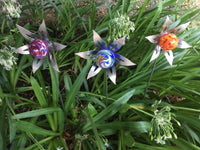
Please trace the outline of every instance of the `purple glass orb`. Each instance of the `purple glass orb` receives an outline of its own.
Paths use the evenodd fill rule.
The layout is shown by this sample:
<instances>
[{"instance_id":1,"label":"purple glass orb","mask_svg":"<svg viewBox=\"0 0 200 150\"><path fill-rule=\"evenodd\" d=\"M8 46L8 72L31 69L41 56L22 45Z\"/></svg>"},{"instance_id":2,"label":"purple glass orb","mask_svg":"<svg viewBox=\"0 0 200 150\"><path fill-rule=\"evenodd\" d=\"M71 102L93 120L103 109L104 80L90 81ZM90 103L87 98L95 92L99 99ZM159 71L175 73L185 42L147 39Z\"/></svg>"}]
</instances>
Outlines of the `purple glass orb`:
<instances>
[{"instance_id":1,"label":"purple glass orb","mask_svg":"<svg viewBox=\"0 0 200 150\"><path fill-rule=\"evenodd\" d=\"M29 51L31 55L35 58L41 59L47 56L47 55L49 51L48 46L46 42L40 39L37 39L35 40L29 44Z\"/></svg>"}]
</instances>

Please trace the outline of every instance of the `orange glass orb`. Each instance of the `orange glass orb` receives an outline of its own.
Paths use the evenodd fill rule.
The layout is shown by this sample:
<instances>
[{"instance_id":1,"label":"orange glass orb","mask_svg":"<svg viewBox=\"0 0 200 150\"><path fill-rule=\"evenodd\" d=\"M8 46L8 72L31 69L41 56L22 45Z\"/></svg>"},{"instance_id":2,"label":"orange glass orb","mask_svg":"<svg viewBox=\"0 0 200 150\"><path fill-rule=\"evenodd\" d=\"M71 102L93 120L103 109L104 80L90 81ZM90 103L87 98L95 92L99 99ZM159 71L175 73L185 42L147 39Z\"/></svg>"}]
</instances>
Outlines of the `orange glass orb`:
<instances>
[{"instance_id":1,"label":"orange glass orb","mask_svg":"<svg viewBox=\"0 0 200 150\"><path fill-rule=\"evenodd\" d=\"M160 47L164 50L172 50L176 48L178 43L178 39L176 35L172 33L167 33L163 35L162 35L159 39L158 43Z\"/></svg>"}]
</instances>

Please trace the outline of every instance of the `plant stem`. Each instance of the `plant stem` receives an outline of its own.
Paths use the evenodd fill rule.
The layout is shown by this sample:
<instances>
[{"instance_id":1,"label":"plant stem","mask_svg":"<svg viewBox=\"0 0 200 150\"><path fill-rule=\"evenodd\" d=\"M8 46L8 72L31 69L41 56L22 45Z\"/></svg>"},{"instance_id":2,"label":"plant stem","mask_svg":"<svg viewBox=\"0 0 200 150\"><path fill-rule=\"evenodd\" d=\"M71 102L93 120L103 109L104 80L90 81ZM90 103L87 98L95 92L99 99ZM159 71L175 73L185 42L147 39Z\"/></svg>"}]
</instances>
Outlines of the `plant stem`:
<instances>
[{"instance_id":1,"label":"plant stem","mask_svg":"<svg viewBox=\"0 0 200 150\"><path fill-rule=\"evenodd\" d=\"M200 110L198 109L189 108L176 106L170 106L174 109L177 109L191 111L196 112L200 112Z\"/></svg>"},{"instance_id":2,"label":"plant stem","mask_svg":"<svg viewBox=\"0 0 200 150\"><path fill-rule=\"evenodd\" d=\"M131 105L130 106L130 107L145 114L151 117L153 117L155 116L147 112L137 108Z\"/></svg>"},{"instance_id":3,"label":"plant stem","mask_svg":"<svg viewBox=\"0 0 200 150\"><path fill-rule=\"evenodd\" d=\"M106 105L107 107L108 99L108 82L107 71L106 73L106 80L105 85L106 83L105 88L106 92L105 90L106 99Z\"/></svg>"},{"instance_id":4,"label":"plant stem","mask_svg":"<svg viewBox=\"0 0 200 150\"><path fill-rule=\"evenodd\" d=\"M154 72L157 60L157 58L156 58L154 63L153 66L149 79L145 90L144 97L145 98L148 91L149 86L151 81L152 76Z\"/></svg>"}]
</instances>

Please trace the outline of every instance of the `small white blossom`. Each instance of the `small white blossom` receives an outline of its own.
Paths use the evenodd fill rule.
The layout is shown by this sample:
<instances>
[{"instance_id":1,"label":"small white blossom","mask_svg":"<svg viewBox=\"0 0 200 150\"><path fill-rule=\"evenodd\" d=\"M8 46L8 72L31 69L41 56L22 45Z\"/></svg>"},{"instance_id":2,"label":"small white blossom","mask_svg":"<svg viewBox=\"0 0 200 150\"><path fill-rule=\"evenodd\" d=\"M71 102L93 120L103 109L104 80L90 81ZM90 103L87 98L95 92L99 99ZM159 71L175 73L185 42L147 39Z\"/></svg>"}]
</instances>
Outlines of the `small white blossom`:
<instances>
[{"instance_id":1,"label":"small white blossom","mask_svg":"<svg viewBox=\"0 0 200 150\"><path fill-rule=\"evenodd\" d=\"M13 56L13 53L15 49L14 47L6 47L6 46L2 49L0 49L0 65L2 65L6 70L10 70L17 59L17 58Z\"/></svg>"},{"instance_id":2,"label":"small white blossom","mask_svg":"<svg viewBox=\"0 0 200 150\"><path fill-rule=\"evenodd\" d=\"M154 113L156 116L158 112L157 108L154 112ZM154 106L155 106L155 105L154 104Z\"/></svg>"},{"instance_id":3,"label":"small white blossom","mask_svg":"<svg viewBox=\"0 0 200 150\"><path fill-rule=\"evenodd\" d=\"M56 150L63 150L63 147L57 147Z\"/></svg>"},{"instance_id":4,"label":"small white blossom","mask_svg":"<svg viewBox=\"0 0 200 150\"><path fill-rule=\"evenodd\" d=\"M151 135L151 139L154 139L157 143L164 144L165 144L165 141L172 138L172 135L175 138L177 138L176 133L175 135L173 125L171 121L172 119L175 120L174 115L169 111L171 110L169 106L166 106L159 110L157 108L154 112L154 116L151 122L152 127L151 128L149 134ZM161 102L156 102L154 107L157 107L157 103L158 104Z\"/></svg>"},{"instance_id":5,"label":"small white blossom","mask_svg":"<svg viewBox=\"0 0 200 150\"><path fill-rule=\"evenodd\" d=\"M160 139L162 138L159 138L155 139L156 143L161 144L165 145L164 144L166 143L165 140Z\"/></svg>"},{"instance_id":6,"label":"small white blossom","mask_svg":"<svg viewBox=\"0 0 200 150\"><path fill-rule=\"evenodd\" d=\"M109 144L106 142L104 143L105 147L109 147Z\"/></svg>"},{"instance_id":7,"label":"small white blossom","mask_svg":"<svg viewBox=\"0 0 200 150\"><path fill-rule=\"evenodd\" d=\"M3 3L4 1L2 8L3 12L4 12L6 13L8 17L14 18L18 18L20 17L22 5L21 5L15 0L4 0Z\"/></svg>"},{"instance_id":8,"label":"small white blossom","mask_svg":"<svg viewBox=\"0 0 200 150\"><path fill-rule=\"evenodd\" d=\"M110 27L109 30L109 39L116 39L126 36L127 39L131 39L130 38L129 34L135 30L135 27L134 22L130 21L130 18L129 17L125 15L121 15L118 13L116 17L117 18L112 19L109 26Z\"/></svg>"}]
</instances>

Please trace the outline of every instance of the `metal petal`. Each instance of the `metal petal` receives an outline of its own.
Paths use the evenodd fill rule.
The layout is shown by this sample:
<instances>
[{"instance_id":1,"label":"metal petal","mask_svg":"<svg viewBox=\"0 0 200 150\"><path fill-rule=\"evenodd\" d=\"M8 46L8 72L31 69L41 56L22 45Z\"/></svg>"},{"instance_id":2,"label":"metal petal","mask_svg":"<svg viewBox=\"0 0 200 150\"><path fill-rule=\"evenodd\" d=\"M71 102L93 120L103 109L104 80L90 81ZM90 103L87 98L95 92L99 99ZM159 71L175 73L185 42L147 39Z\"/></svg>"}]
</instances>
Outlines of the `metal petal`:
<instances>
[{"instance_id":1,"label":"metal petal","mask_svg":"<svg viewBox=\"0 0 200 150\"><path fill-rule=\"evenodd\" d=\"M99 35L100 34L96 33L93 29L93 40L95 44L96 47L100 49L105 48L106 48L106 44Z\"/></svg>"},{"instance_id":2,"label":"metal petal","mask_svg":"<svg viewBox=\"0 0 200 150\"><path fill-rule=\"evenodd\" d=\"M30 41L32 41L37 38L39 38L37 35L22 27L18 25L16 25L20 32L24 38Z\"/></svg>"},{"instance_id":3,"label":"metal petal","mask_svg":"<svg viewBox=\"0 0 200 150\"><path fill-rule=\"evenodd\" d=\"M168 51L164 50L166 51L163 50L163 52L167 60L172 67L173 59L173 54L172 50L166 50Z\"/></svg>"},{"instance_id":4,"label":"metal petal","mask_svg":"<svg viewBox=\"0 0 200 150\"><path fill-rule=\"evenodd\" d=\"M61 44L56 42L52 42L54 50L57 51L64 49L66 46L67 45L63 45Z\"/></svg>"},{"instance_id":5,"label":"metal petal","mask_svg":"<svg viewBox=\"0 0 200 150\"><path fill-rule=\"evenodd\" d=\"M152 56L150 60L150 62L154 60L159 56L161 47L158 45L156 45L155 49Z\"/></svg>"},{"instance_id":6,"label":"metal petal","mask_svg":"<svg viewBox=\"0 0 200 150\"><path fill-rule=\"evenodd\" d=\"M168 29L170 25L171 23L172 25L172 22L167 15L166 19L165 23L164 23L162 28L161 33L167 30L168 30Z\"/></svg>"},{"instance_id":7,"label":"metal petal","mask_svg":"<svg viewBox=\"0 0 200 150\"><path fill-rule=\"evenodd\" d=\"M114 51L118 51L121 47L122 46L125 44L125 36L121 38L117 40L116 40L112 43L109 45L109 48L113 50Z\"/></svg>"},{"instance_id":8,"label":"metal petal","mask_svg":"<svg viewBox=\"0 0 200 150\"><path fill-rule=\"evenodd\" d=\"M58 67L55 56L54 55L52 51L49 51L48 57L49 61L50 64L53 69L59 72L60 72L58 68Z\"/></svg>"},{"instance_id":9,"label":"metal petal","mask_svg":"<svg viewBox=\"0 0 200 150\"><path fill-rule=\"evenodd\" d=\"M90 59L92 57L88 55L95 54L96 54L97 51L95 50L91 51L88 51L76 53L74 54L77 55L85 59Z\"/></svg>"},{"instance_id":10,"label":"metal petal","mask_svg":"<svg viewBox=\"0 0 200 150\"><path fill-rule=\"evenodd\" d=\"M145 37L147 39L152 43L157 43L158 41L159 35L153 35Z\"/></svg>"},{"instance_id":11,"label":"metal petal","mask_svg":"<svg viewBox=\"0 0 200 150\"><path fill-rule=\"evenodd\" d=\"M128 66L136 65L136 64L130 61L130 60L123 56L115 53L115 57L120 59L116 59L116 62L121 65Z\"/></svg>"},{"instance_id":12,"label":"metal petal","mask_svg":"<svg viewBox=\"0 0 200 150\"><path fill-rule=\"evenodd\" d=\"M108 75L108 76L113 83L116 84L116 72L115 67L114 65L111 69L111 72L110 69L108 69L106 70Z\"/></svg>"},{"instance_id":13,"label":"metal petal","mask_svg":"<svg viewBox=\"0 0 200 150\"><path fill-rule=\"evenodd\" d=\"M87 79L88 79L96 75L100 72L102 68L97 66L98 65L94 64L93 65L90 70L88 74Z\"/></svg>"},{"instance_id":14,"label":"metal petal","mask_svg":"<svg viewBox=\"0 0 200 150\"><path fill-rule=\"evenodd\" d=\"M180 48L188 48L193 47L189 45L189 44L182 40L179 40L177 47Z\"/></svg>"},{"instance_id":15,"label":"metal petal","mask_svg":"<svg viewBox=\"0 0 200 150\"><path fill-rule=\"evenodd\" d=\"M191 22L187 22L187 23L181 25L175 28L175 34L177 34L183 32L187 27L190 23Z\"/></svg>"},{"instance_id":16,"label":"metal petal","mask_svg":"<svg viewBox=\"0 0 200 150\"><path fill-rule=\"evenodd\" d=\"M32 65L33 73L35 73L39 68L42 64L44 60L45 59L40 59L35 58ZM39 63L38 61L39 60Z\"/></svg>"},{"instance_id":17,"label":"metal petal","mask_svg":"<svg viewBox=\"0 0 200 150\"><path fill-rule=\"evenodd\" d=\"M22 46L15 50L16 53L25 54L30 54L28 50L27 52L28 46L29 45L26 45ZM25 52L25 50L26 50L26 51Z\"/></svg>"},{"instance_id":18,"label":"metal petal","mask_svg":"<svg viewBox=\"0 0 200 150\"><path fill-rule=\"evenodd\" d=\"M43 21L39 28L39 33L43 35L40 36L45 36L43 37L47 38L47 32L46 27L44 19Z\"/></svg>"}]
</instances>

